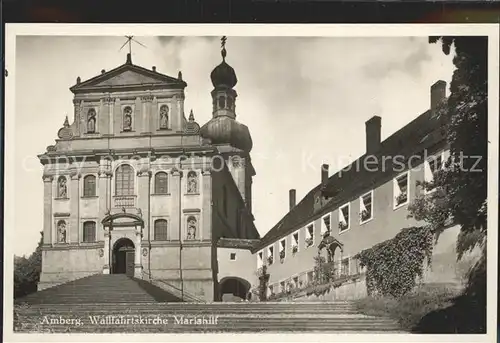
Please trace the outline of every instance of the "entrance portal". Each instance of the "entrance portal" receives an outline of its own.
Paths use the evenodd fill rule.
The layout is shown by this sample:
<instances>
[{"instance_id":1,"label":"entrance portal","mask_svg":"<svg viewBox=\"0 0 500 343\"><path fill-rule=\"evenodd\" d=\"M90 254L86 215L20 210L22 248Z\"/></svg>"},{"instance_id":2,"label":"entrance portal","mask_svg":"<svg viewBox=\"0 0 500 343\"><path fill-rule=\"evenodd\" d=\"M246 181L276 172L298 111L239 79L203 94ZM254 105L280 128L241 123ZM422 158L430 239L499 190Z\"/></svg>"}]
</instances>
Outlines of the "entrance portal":
<instances>
[{"instance_id":1,"label":"entrance portal","mask_svg":"<svg viewBox=\"0 0 500 343\"><path fill-rule=\"evenodd\" d=\"M120 238L115 244L113 248L112 263L112 274L125 274L129 276L134 276L135 247L133 243L130 239L126 238Z\"/></svg>"},{"instance_id":2,"label":"entrance portal","mask_svg":"<svg viewBox=\"0 0 500 343\"><path fill-rule=\"evenodd\" d=\"M221 301L241 301L245 300L250 289L250 283L243 279L236 277L225 277L220 282L220 297Z\"/></svg>"}]
</instances>

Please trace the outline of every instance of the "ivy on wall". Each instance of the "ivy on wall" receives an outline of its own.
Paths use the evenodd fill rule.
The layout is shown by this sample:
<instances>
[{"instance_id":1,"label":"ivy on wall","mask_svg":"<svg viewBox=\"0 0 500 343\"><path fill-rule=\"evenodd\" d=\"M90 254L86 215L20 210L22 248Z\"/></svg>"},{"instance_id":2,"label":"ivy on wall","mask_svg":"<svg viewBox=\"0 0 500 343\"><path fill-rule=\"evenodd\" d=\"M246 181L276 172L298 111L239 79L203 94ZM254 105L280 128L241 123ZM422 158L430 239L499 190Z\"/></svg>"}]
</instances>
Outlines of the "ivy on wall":
<instances>
[{"instance_id":1,"label":"ivy on wall","mask_svg":"<svg viewBox=\"0 0 500 343\"><path fill-rule=\"evenodd\" d=\"M403 229L393 238L380 243L368 249L362 251L355 257L359 259L361 267L366 267L366 282L368 294L378 294L399 297L405 295L414 288L418 277L422 277L425 266L424 265L427 258L427 264L431 264L432 253L434 242L434 235L429 227L411 227Z\"/></svg>"}]
</instances>

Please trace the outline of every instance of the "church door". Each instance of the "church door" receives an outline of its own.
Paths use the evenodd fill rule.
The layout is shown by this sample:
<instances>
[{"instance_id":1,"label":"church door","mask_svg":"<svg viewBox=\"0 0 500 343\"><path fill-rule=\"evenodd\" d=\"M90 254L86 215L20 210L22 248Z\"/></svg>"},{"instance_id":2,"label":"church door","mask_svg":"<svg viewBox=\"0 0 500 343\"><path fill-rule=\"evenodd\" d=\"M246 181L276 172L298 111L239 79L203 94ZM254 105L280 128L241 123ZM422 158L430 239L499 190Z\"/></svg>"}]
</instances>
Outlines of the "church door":
<instances>
[{"instance_id":1,"label":"church door","mask_svg":"<svg viewBox=\"0 0 500 343\"><path fill-rule=\"evenodd\" d=\"M112 258L113 265L112 272L115 274L125 274L130 276L134 276L134 260L135 250L134 245L130 239L124 238L120 238L115 244L113 250L113 260Z\"/></svg>"},{"instance_id":2,"label":"church door","mask_svg":"<svg viewBox=\"0 0 500 343\"><path fill-rule=\"evenodd\" d=\"M127 251L126 254L126 275L130 276L134 276L134 265L135 255L134 251Z\"/></svg>"}]
</instances>

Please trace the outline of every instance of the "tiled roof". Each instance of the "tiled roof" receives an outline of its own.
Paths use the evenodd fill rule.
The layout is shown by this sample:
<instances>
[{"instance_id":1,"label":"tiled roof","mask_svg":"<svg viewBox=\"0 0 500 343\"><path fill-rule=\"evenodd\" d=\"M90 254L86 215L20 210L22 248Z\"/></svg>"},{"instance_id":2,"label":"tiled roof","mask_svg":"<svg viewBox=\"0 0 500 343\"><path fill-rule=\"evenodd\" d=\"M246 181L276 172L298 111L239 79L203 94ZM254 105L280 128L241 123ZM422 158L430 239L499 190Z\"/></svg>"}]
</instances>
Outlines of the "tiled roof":
<instances>
[{"instance_id":1,"label":"tiled roof","mask_svg":"<svg viewBox=\"0 0 500 343\"><path fill-rule=\"evenodd\" d=\"M251 250L261 241L258 239L251 239L221 238L218 242L217 246L223 248L228 248L247 249Z\"/></svg>"},{"instance_id":2,"label":"tiled roof","mask_svg":"<svg viewBox=\"0 0 500 343\"><path fill-rule=\"evenodd\" d=\"M378 168L374 172L375 165L367 164L367 169L363 168L365 159L368 155L364 154L359 159L330 177L325 187L320 184L315 187L263 237L259 245L254 250L260 249L293 232L307 224L316 218L333 210L347 202L376 187L392 178L404 170L394 171L389 159L385 164L385 168ZM430 110L422 114L382 142L378 151L372 154L380 161L382 156L402 156L401 161L407 160L411 156L422 154L424 150L443 142L445 138L440 119L434 117ZM322 189L329 193L333 194L333 197L327 198L323 206L319 208L314 206L317 195L321 194ZM410 162L413 167L422 164L422 159L415 159Z\"/></svg>"}]
</instances>

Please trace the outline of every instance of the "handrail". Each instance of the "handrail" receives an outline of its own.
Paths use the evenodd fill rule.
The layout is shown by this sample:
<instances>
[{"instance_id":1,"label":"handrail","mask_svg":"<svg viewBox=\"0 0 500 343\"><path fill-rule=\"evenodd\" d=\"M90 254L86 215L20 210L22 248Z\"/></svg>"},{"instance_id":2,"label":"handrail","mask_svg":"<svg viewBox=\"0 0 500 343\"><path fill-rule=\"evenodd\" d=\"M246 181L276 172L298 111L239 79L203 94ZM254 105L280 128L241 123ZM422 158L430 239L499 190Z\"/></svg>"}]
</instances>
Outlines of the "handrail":
<instances>
[{"instance_id":1,"label":"handrail","mask_svg":"<svg viewBox=\"0 0 500 343\"><path fill-rule=\"evenodd\" d=\"M154 284L155 282L163 284L173 289L181 294L180 297L181 297L183 301L184 301L186 297L188 301L189 300L197 302L206 302L206 301L182 289L163 280L159 279L154 279L151 274L146 271L142 271L143 276L143 280L145 275L149 281ZM163 287L158 286L161 288Z\"/></svg>"}]
</instances>

